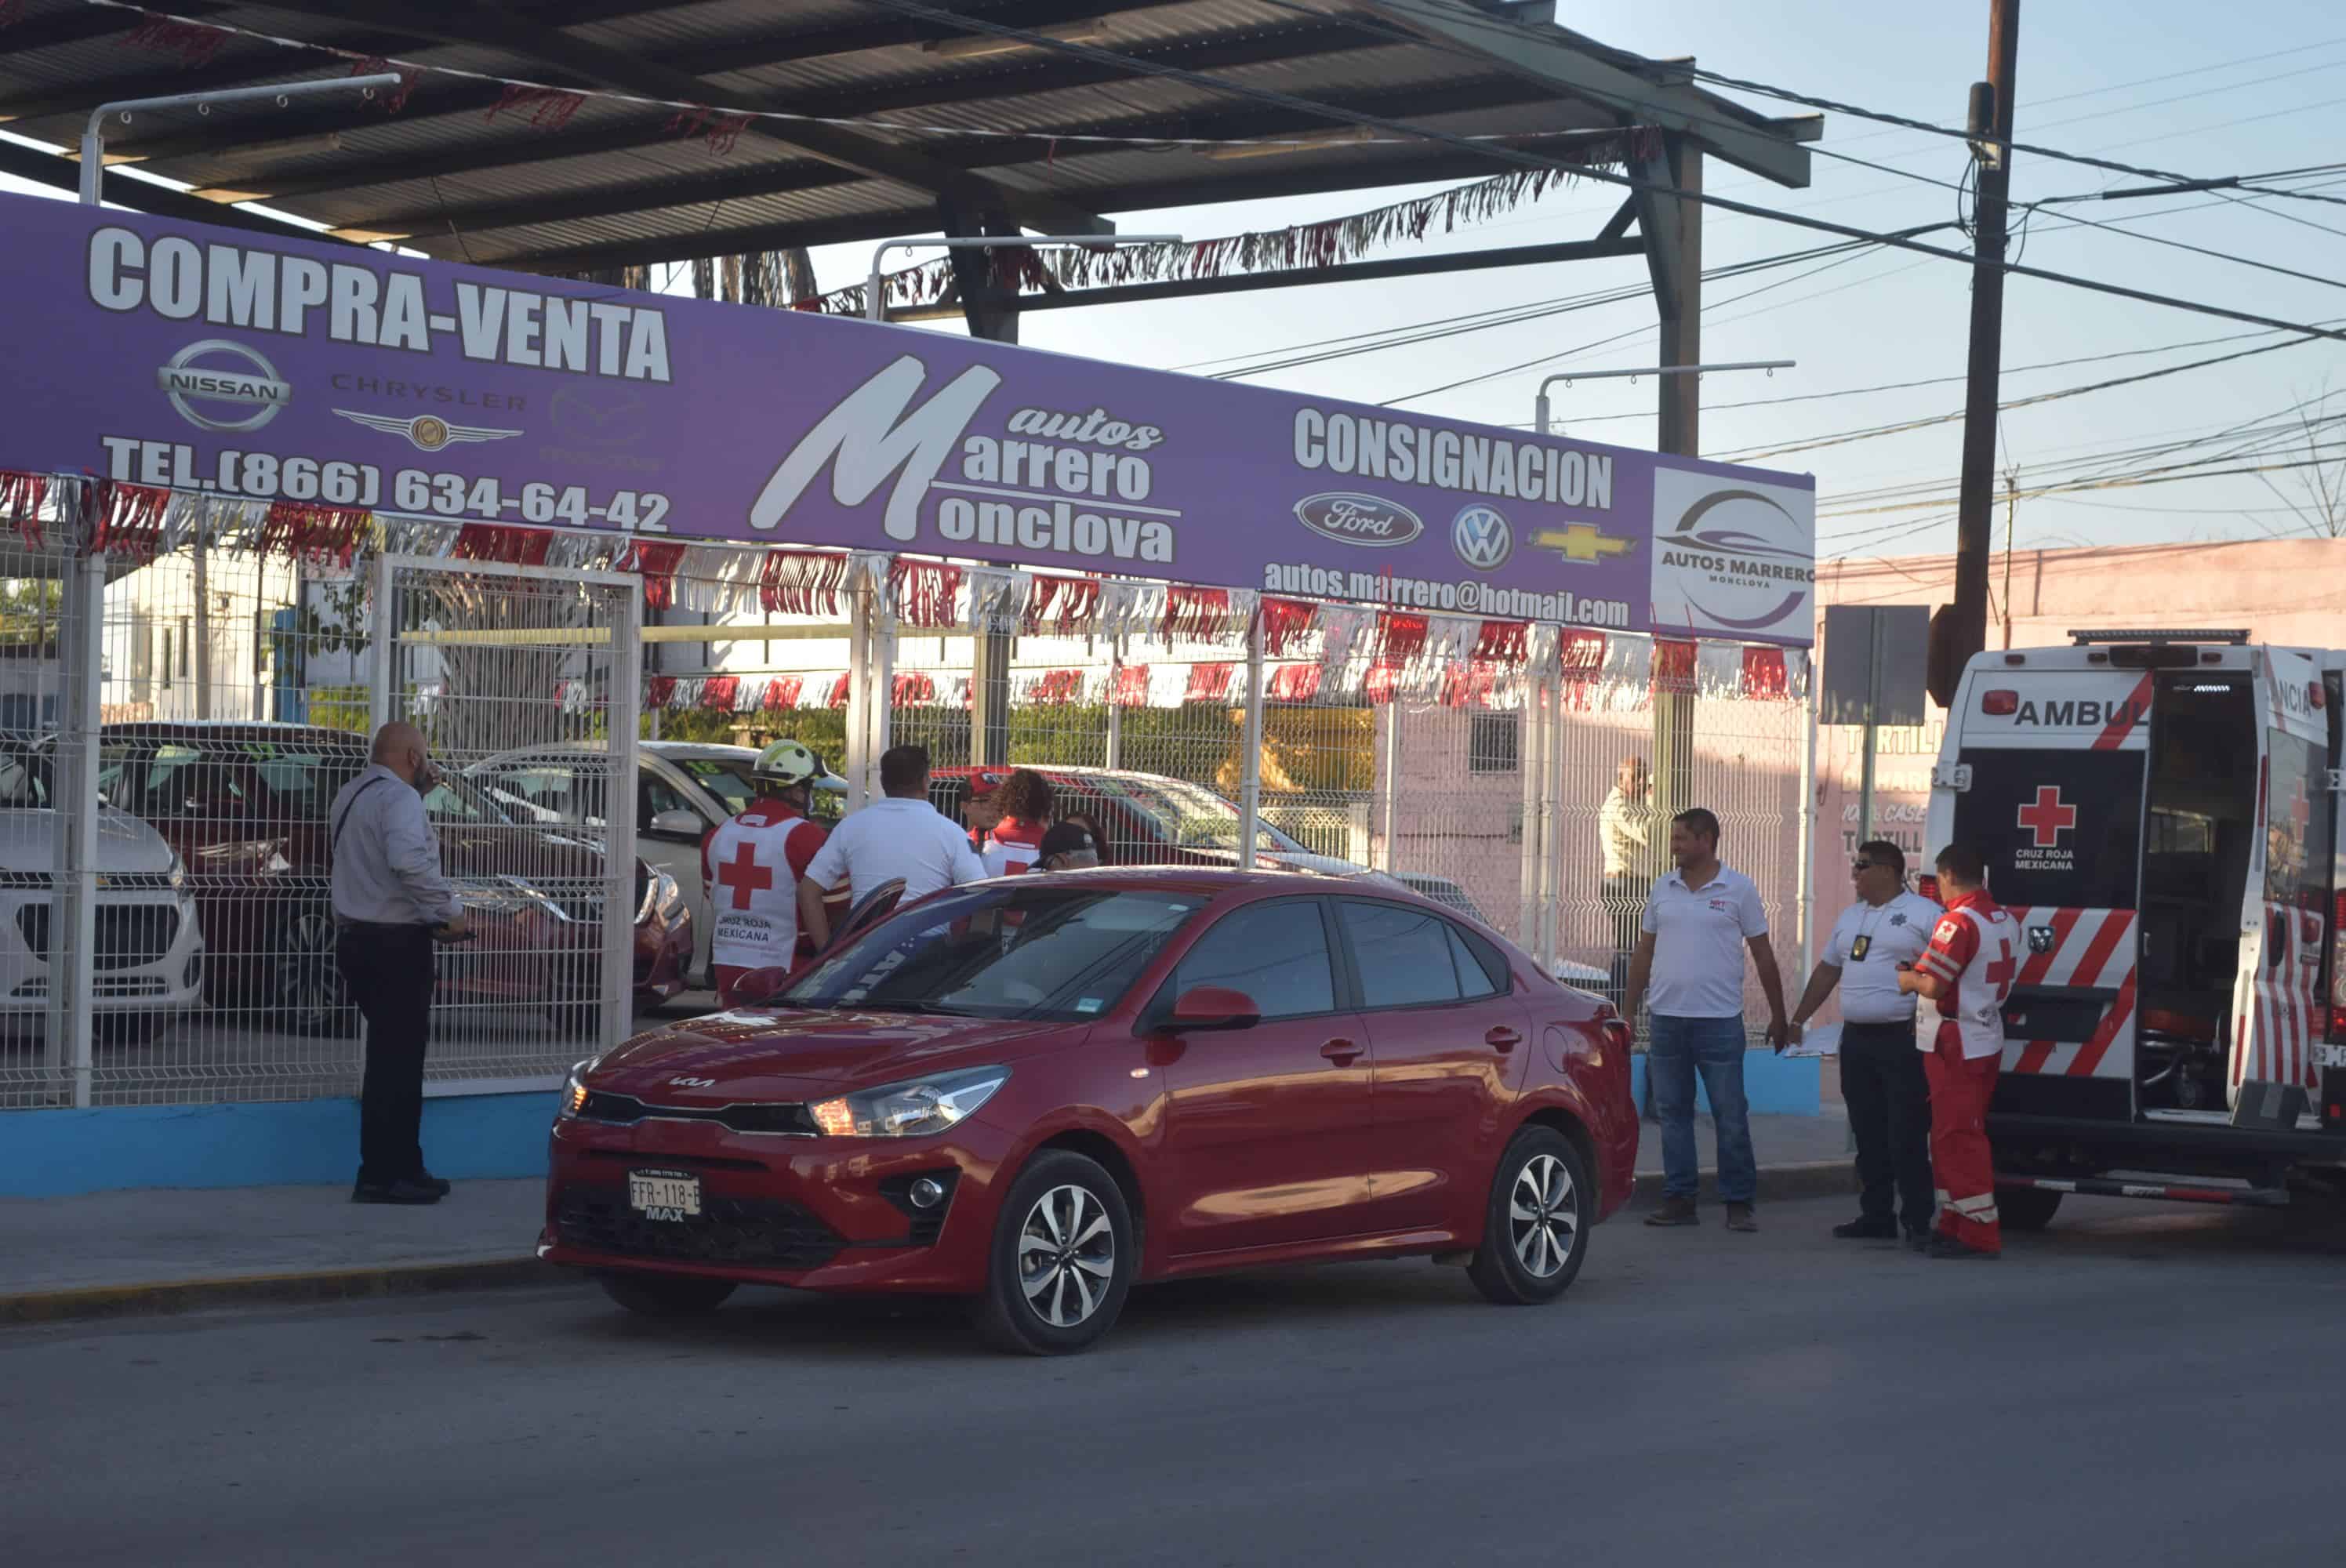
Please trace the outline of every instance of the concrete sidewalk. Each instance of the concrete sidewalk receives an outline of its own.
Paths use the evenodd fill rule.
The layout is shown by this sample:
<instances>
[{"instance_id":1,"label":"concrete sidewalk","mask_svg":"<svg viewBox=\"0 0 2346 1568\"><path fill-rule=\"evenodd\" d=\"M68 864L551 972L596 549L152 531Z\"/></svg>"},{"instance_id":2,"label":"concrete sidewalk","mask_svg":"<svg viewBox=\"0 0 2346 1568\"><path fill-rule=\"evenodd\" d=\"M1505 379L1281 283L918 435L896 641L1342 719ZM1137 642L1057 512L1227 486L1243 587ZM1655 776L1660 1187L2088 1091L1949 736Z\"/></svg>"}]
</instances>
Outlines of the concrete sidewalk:
<instances>
[{"instance_id":1,"label":"concrete sidewalk","mask_svg":"<svg viewBox=\"0 0 2346 1568\"><path fill-rule=\"evenodd\" d=\"M531 1179L464 1181L440 1205L416 1208L351 1205L347 1187L315 1186L197 1190L149 1189L41 1199L0 1198L0 1324L172 1310L256 1301L308 1301L529 1282L561 1277L533 1255L544 1208L544 1182ZM1850 1191L1845 1122L1828 1116L1757 1115L1753 1119L1765 1202ZM1658 1128L1643 1125L1638 1164L1640 1204L1657 1201L1660 1166ZM1707 1176L1713 1158L1713 1133L1708 1116L1698 1118L1698 1143Z\"/></svg>"}]
</instances>

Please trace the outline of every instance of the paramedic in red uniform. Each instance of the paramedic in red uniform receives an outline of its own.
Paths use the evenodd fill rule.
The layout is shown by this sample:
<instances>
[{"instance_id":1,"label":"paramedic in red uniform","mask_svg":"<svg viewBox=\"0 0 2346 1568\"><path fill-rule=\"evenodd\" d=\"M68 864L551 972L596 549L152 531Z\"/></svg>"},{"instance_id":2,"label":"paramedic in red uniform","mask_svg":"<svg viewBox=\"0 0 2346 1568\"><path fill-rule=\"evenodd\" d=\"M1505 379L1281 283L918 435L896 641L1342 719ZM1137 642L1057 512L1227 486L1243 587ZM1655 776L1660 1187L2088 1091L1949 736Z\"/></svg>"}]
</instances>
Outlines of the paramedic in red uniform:
<instances>
[{"instance_id":1,"label":"paramedic in red uniform","mask_svg":"<svg viewBox=\"0 0 2346 1568\"><path fill-rule=\"evenodd\" d=\"M1023 768L1012 771L990 797L1000 814L979 851L990 877L1019 874L1032 868L1040 856L1041 842L1050 827L1056 794L1050 782L1034 770Z\"/></svg>"},{"instance_id":2,"label":"paramedic in red uniform","mask_svg":"<svg viewBox=\"0 0 2346 1568\"><path fill-rule=\"evenodd\" d=\"M785 738L763 748L752 768L760 793L749 809L712 830L703 845L704 881L712 918L711 966L719 1006L730 1007L738 1001L733 990L745 973L766 967L793 968L799 960L799 882L827 837L823 829L807 817L813 785L828 772L819 757L802 743Z\"/></svg>"},{"instance_id":3,"label":"paramedic in red uniform","mask_svg":"<svg viewBox=\"0 0 2346 1568\"><path fill-rule=\"evenodd\" d=\"M1939 1220L1928 1253L1942 1259L1999 1257L2001 1238L1990 1144L1984 1129L2005 1040L2002 1009L2018 970L2017 926L1984 889L1984 864L1975 850L1953 844L1941 851L1935 865L1947 906L1923 956L1899 977L1900 989L1937 1003L1936 1032L1924 1050L1932 1115L1931 1149Z\"/></svg>"}]
</instances>

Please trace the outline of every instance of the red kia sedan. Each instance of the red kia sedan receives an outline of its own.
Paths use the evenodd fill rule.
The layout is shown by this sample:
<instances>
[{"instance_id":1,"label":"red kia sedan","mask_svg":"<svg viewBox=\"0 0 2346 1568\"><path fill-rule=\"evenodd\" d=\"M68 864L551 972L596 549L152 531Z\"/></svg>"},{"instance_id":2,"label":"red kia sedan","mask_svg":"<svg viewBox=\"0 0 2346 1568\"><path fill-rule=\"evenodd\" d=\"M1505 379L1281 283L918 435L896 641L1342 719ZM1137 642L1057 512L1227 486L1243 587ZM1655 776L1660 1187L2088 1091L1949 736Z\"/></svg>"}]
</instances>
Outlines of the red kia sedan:
<instances>
[{"instance_id":1,"label":"red kia sedan","mask_svg":"<svg viewBox=\"0 0 2346 1568\"><path fill-rule=\"evenodd\" d=\"M595 1272L624 1307L659 1315L713 1309L741 1284L967 1297L991 1339L1039 1355L1078 1350L1107 1332L1134 1283L1268 1264L1417 1254L1464 1266L1486 1298L1513 1305L1561 1296L1583 1264L1591 1229L1629 1197L1637 1136L1626 1030L1601 1000L1556 983L1494 934L1405 891L1293 874L1157 867L1026 875L938 893L850 938L766 1003L648 1033L573 1070L554 1126L543 1257Z\"/></svg>"}]
</instances>

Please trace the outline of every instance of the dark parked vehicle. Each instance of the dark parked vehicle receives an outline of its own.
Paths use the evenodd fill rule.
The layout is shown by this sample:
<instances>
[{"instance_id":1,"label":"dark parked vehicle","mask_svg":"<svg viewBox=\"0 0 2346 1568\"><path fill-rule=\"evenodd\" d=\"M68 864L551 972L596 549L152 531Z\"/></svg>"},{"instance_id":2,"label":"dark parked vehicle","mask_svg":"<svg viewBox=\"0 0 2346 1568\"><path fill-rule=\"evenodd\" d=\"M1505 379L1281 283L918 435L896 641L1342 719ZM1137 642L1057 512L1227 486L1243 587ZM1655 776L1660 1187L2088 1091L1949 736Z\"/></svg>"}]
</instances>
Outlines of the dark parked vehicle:
<instances>
[{"instance_id":1,"label":"dark parked vehicle","mask_svg":"<svg viewBox=\"0 0 2346 1568\"><path fill-rule=\"evenodd\" d=\"M152 722L106 726L101 735L102 799L153 825L182 859L207 942L204 997L214 1007L269 1011L281 1024L307 1033L350 1033L357 1022L332 959L328 808L338 791L368 765L364 738L323 727L246 722ZM442 844L444 870L460 889L478 937L443 959L441 1001L528 1004L551 1010L565 1025L588 1023L597 1000L603 856L597 846L511 820L473 784L448 771L425 799ZM637 862L635 987L639 1000L664 1000L682 988L692 948L691 921L673 881Z\"/></svg>"},{"instance_id":2,"label":"dark parked vehicle","mask_svg":"<svg viewBox=\"0 0 2346 1568\"><path fill-rule=\"evenodd\" d=\"M889 915L827 953L770 1002L644 1034L573 1070L555 1126L542 1257L597 1273L621 1305L655 1315L713 1309L741 1283L969 1297L997 1342L1037 1354L1077 1350L1107 1331L1135 1283L1270 1263L1421 1254L1463 1265L1491 1300L1524 1304L1561 1296L1583 1263L1593 1227L1628 1199L1637 1137L1626 1030L1603 1002L1545 979L1520 951L1422 898L1372 883L1289 874L1164 868L1030 874L945 891Z\"/></svg>"}]
</instances>

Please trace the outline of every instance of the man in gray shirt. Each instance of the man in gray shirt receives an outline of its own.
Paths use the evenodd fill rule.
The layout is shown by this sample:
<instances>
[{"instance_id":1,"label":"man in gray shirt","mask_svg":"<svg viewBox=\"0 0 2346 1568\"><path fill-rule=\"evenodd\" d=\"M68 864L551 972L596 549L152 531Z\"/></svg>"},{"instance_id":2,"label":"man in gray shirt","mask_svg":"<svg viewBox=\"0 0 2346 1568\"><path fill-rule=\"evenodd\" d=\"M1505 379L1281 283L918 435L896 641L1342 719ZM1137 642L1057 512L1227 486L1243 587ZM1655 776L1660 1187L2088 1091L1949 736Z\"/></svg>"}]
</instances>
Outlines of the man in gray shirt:
<instances>
[{"instance_id":1,"label":"man in gray shirt","mask_svg":"<svg viewBox=\"0 0 2346 1568\"><path fill-rule=\"evenodd\" d=\"M471 934L463 904L442 870L439 844L422 801L437 779L423 736L413 724L394 721L376 732L370 766L336 795L330 809L332 905L338 932L337 963L369 1028L361 1107L361 1160L352 1202L415 1205L435 1203L450 1186L427 1172L420 1148L423 1070L434 982L433 940L464 940Z\"/></svg>"}]
</instances>

